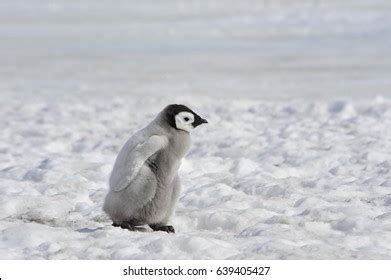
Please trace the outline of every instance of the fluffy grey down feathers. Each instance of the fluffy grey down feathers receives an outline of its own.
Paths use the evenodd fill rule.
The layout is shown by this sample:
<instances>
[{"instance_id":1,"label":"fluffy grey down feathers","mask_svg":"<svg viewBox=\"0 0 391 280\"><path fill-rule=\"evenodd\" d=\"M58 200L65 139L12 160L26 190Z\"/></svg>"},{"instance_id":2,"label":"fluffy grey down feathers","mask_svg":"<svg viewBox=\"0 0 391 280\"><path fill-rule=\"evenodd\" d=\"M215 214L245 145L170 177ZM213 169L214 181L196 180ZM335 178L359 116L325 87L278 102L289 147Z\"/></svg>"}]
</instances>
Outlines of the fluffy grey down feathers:
<instances>
[{"instance_id":1,"label":"fluffy grey down feathers","mask_svg":"<svg viewBox=\"0 0 391 280\"><path fill-rule=\"evenodd\" d=\"M173 212L180 190L180 180L178 176L178 171L181 160L187 152L190 145L190 136L188 132L176 129L170 126L165 122L161 112L148 126L134 134L125 144L120 151L115 163L109 182L110 186L109 192L106 197L103 209L110 217L114 223L129 222L133 225L158 224L167 224Z\"/></svg>"}]
</instances>

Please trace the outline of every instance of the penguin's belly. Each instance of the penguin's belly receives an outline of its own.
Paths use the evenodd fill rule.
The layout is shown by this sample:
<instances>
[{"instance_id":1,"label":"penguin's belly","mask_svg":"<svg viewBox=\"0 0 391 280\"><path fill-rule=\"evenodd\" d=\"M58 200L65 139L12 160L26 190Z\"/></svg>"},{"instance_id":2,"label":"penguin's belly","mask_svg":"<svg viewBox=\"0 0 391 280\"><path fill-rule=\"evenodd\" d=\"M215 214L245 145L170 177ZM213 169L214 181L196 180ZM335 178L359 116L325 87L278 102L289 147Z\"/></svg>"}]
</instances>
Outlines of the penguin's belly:
<instances>
[{"instance_id":1,"label":"penguin's belly","mask_svg":"<svg viewBox=\"0 0 391 280\"><path fill-rule=\"evenodd\" d=\"M164 220L167 216L169 212L172 201L172 189L165 187L159 186L156 191L156 193L152 200L150 201L139 210L137 214L137 220L142 224L155 224L160 222Z\"/></svg>"},{"instance_id":2,"label":"penguin's belly","mask_svg":"<svg viewBox=\"0 0 391 280\"><path fill-rule=\"evenodd\" d=\"M151 158L146 161L144 166L149 168L151 172L155 175L156 179L156 190L155 194L150 201L149 201L139 209L136 212L134 217L138 224L153 224L158 223L165 219L171 210L172 204L173 189L172 182L173 175L169 174L175 170L168 170L168 165L165 165L165 170L161 168L162 164L161 162L158 162L156 158Z\"/></svg>"}]
</instances>

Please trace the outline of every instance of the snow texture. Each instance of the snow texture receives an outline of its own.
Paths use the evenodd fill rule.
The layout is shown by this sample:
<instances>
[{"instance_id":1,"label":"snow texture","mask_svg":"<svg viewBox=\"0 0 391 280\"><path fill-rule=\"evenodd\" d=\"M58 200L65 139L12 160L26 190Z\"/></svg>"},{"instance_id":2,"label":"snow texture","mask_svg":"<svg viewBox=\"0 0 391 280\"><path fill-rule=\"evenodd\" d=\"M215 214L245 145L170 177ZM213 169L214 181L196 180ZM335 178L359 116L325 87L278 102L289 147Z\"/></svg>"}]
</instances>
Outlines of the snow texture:
<instances>
[{"instance_id":1,"label":"snow texture","mask_svg":"<svg viewBox=\"0 0 391 280\"><path fill-rule=\"evenodd\" d=\"M207 118L211 123L194 130L192 147L180 170L183 188L173 224L178 232L174 235L161 232L131 232L113 227L101 208L108 186L108 177L118 151L130 135L153 118L157 108L164 108L164 101L139 100L135 101L118 98L114 100L101 99L88 104L39 102L26 104L13 100L1 104L0 126L2 131L0 142L0 257L10 259L217 259L256 259L391 258L391 203L390 150L391 100L379 98L358 104L344 101L322 102L278 102L244 99L236 101L202 99L192 104L192 108ZM190 100L178 100L189 104Z\"/></svg>"}]
</instances>

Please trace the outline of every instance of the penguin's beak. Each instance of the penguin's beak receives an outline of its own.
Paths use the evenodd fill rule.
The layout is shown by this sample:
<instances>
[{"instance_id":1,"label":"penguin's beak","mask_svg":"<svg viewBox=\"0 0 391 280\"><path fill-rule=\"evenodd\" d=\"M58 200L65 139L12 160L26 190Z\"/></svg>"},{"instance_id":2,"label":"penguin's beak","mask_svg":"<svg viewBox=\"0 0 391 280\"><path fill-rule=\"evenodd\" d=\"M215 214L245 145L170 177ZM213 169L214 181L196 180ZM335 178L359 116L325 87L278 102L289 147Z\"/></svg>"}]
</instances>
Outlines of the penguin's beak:
<instances>
[{"instance_id":1,"label":"penguin's beak","mask_svg":"<svg viewBox=\"0 0 391 280\"><path fill-rule=\"evenodd\" d=\"M196 119L193 124L194 127L196 127L202 124L208 123L208 122L207 120L200 117L196 117Z\"/></svg>"}]
</instances>

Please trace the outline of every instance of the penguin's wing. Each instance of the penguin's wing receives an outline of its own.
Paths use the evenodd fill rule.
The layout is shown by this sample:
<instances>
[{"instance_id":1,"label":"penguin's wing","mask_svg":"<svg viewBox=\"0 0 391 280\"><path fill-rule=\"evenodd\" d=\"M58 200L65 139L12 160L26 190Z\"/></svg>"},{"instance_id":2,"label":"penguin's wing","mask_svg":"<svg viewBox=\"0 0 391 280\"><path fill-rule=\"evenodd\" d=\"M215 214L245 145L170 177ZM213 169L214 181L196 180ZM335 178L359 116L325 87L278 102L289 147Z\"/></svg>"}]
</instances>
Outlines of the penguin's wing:
<instances>
[{"instance_id":1,"label":"penguin's wing","mask_svg":"<svg viewBox=\"0 0 391 280\"><path fill-rule=\"evenodd\" d=\"M124 168L125 168L123 176L122 175L118 182L113 189L116 193L127 188L137 175L147 159L154 154L165 147L168 143L168 138L165 136L154 135L146 139L143 143L137 145L133 150L128 153Z\"/></svg>"}]
</instances>

